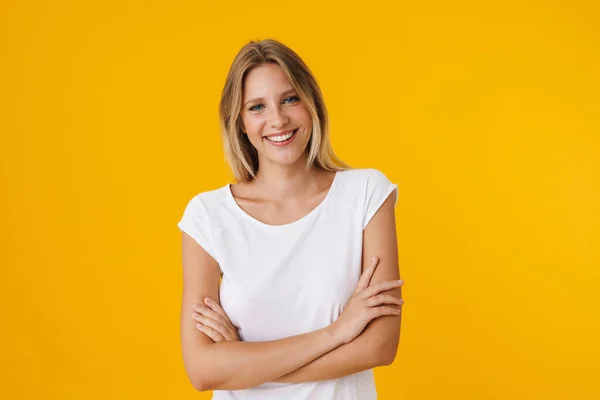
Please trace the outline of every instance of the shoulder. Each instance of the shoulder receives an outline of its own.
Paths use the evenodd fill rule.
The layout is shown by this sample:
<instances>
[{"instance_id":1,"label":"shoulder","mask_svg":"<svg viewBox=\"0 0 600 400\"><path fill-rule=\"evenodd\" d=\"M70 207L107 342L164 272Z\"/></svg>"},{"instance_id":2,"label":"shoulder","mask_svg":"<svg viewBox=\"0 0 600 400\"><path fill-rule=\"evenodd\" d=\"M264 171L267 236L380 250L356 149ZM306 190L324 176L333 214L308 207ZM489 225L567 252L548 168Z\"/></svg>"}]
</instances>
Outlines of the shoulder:
<instances>
[{"instance_id":1,"label":"shoulder","mask_svg":"<svg viewBox=\"0 0 600 400\"><path fill-rule=\"evenodd\" d=\"M393 194L394 198L393 200L394 206L397 202L397 185L391 182L389 178L380 170L373 168L364 168L345 170L340 173L338 185L336 191L338 203L353 209L361 214L363 219L363 229L367 225L377 211L388 197Z\"/></svg>"},{"instance_id":2,"label":"shoulder","mask_svg":"<svg viewBox=\"0 0 600 400\"><path fill-rule=\"evenodd\" d=\"M385 176L383 172L375 168L355 168L351 169L340 171L341 174L347 176L345 177L351 178L368 179L372 177L376 177Z\"/></svg>"},{"instance_id":3,"label":"shoulder","mask_svg":"<svg viewBox=\"0 0 600 400\"><path fill-rule=\"evenodd\" d=\"M219 188L201 192L198 193L188 200L186 208L188 207L190 208L197 209L200 211L207 209L211 209L223 203L225 196L225 190L228 189L228 186L224 186Z\"/></svg>"},{"instance_id":4,"label":"shoulder","mask_svg":"<svg viewBox=\"0 0 600 400\"><path fill-rule=\"evenodd\" d=\"M218 231L223 230L227 223L228 218L227 201L227 192L230 186L226 185L222 187L198 193L188 200L179 224L180 228L187 226L198 230L202 230L205 235L209 237Z\"/></svg>"},{"instance_id":5,"label":"shoulder","mask_svg":"<svg viewBox=\"0 0 600 400\"><path fill-rule=\"evenodd\" d=\"M387 188L391 183L387 176L380 170L373 168L362 168L360 169L351 169L338 172L340 173L339 185L346 194L352 191L359 191L365 193L377 188Z\"/></svg>"}]
</instances>

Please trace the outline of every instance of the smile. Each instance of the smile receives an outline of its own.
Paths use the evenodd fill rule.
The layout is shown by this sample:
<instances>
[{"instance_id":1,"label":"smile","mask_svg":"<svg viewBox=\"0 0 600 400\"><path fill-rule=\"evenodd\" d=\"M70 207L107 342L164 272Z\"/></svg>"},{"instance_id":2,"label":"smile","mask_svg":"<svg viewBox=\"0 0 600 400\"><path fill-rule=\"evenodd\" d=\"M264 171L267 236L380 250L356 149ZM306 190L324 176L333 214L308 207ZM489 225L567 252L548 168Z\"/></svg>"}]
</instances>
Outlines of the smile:
<instances>
[{"instance_id":1,"label":"smile","mask_svg":"<svg viewBox=\"0 0 600 400\"><path fill-rule=\"evenodd\" d=\"M279 136L277 136L265 137L265 139L274 144L279 145L283 145L288 143L291 142L298 130L299 129L295 129L293 132Z\"/></svg>"}]
</instances>

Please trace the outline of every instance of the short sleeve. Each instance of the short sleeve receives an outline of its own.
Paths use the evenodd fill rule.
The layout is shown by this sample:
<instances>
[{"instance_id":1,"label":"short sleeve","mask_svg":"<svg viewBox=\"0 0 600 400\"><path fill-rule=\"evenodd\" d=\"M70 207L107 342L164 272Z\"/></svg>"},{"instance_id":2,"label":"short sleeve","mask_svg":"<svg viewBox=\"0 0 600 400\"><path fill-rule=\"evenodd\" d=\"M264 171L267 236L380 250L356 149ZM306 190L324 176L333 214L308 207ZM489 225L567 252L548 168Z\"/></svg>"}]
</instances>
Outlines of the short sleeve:
<instances>
[{"instance_id":1,"label":"short sleeve","mask_svg":"<svg viewBox=\"0 0 600 400\"><path fill-rule=\"evenodd\" d=\"M381 171L375 169L371 169L366 181L366 198L363 215L364 215L363 226L363 231L374 216L378 210L383 204L390 194L394 196L394 207L397 203L398 197L397 192L398 186L390 181Z\"/></svg>"},{"instance_id":2,"label":"short sleeve","mask_svg":"<svg viewBox=\"0 0 600 400\"><path fill-rule=\"evenodd\" d=\"M216 255L212 245L209 224L208 213L205 206L202 203L200 199L196 196L189 201L180 220L177 225L181 231L186 233L190 236L208 253L216 260Z\"/></svg>"}]
</instances>

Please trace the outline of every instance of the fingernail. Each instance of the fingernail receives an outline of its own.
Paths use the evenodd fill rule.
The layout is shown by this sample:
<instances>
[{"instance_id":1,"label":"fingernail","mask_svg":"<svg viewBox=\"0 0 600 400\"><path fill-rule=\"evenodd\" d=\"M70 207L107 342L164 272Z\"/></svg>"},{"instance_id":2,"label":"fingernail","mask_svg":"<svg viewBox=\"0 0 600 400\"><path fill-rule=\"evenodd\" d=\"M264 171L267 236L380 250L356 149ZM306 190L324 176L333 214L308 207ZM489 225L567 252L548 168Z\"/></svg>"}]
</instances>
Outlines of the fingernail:
<instances>
[{"instance_id":1,"label":"fingernail","mask_svg":"<svg viewBox=\"0 0 600 400\"><path fill-rule=\"evenodd\" d=\"M212 301L211 299L207 297L207 298L204 299L204 300L206 304L210 304Z\"/></svg>"},{"instance_id":2,"label":"fingernail","mask_svg":"<svg viewBox=\"0 0 600 400\"><path fill-rule=\"evenodd\" d=\"M377 256L375 256L374 258L373 256L372 262L375 262L377 260Z\"/></svg>"},{"instance_id":3,"label":"fingernail","mask_svg":"<svg viewBox=\"0 0 600 400\"><path fill-rule=\"evenodd\" d=\"M404 283L404 281L402 280L397 280L397 283Z\"/></svg>"}]
</instances>

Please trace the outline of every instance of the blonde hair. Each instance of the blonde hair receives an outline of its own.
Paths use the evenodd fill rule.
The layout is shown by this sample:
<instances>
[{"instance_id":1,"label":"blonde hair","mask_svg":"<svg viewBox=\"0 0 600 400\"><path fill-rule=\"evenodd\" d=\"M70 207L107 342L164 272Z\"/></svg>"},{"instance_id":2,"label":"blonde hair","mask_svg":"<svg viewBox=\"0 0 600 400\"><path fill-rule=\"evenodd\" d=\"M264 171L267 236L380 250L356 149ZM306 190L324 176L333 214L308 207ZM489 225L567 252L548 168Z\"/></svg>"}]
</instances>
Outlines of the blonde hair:
<instances>
[{"instance_id":1,"label":"blonde hair","mask_svg":"<svg viewBox=\"0 0 600 400\"><path fill-rule=\"evenodd\" d=\"M312 132L307 146L308 152L306 167L310 168L313 163L322 169L331 171L350 170L350 166L337 157L332 148L329 137L329 123L327 111L320 88L310 70L298 55L292 50L283 44L273 39L267 39L258 41L251 41L238 52L231 66L224 85L219 106L220 128L224 149L225 158L232 170L235 178L238 182L245 182L255 179L258 168L258 155L256 150L242 131L242 124L241 113L243 93L243 86L245 77L250 70L266 63L275 63L279 65L290 81L301 100L309 110L312 117Z\"/></svg>"}]
</instances>

